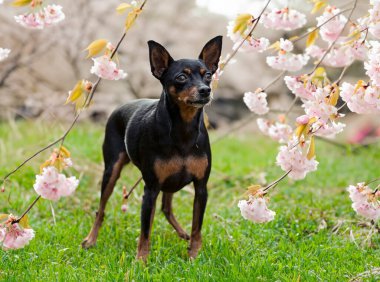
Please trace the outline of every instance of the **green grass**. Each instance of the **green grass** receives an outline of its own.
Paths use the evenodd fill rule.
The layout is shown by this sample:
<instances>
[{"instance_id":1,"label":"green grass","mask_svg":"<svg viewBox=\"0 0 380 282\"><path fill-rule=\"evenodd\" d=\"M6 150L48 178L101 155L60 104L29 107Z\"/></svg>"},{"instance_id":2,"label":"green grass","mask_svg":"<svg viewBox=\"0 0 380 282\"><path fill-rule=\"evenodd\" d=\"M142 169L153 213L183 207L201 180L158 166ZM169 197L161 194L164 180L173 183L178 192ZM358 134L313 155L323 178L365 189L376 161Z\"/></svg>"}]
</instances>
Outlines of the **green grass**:
<instances>
[{"instance_id":1,"label":"green grass","mask_svg":"<svg viewBox=\"0 0 380 282\"><path fill-rule=\"evenodd\" d=\"M0 280L9 281L122 281L126 279L137 281L295 281L299 278L303 281L347 281L359 274L380 266L379 234L373 236L370 241L365 241L369 229L353 211L345 188L350 184L379 177L380 157L380 146L360 150L357 154L321 142L317 143L317 153L320 163L318 171L308 175L305 180L296 182L285 180L271 194L270 208L277 213L274 221L266 224L252 224L241 217L237 204L247 186L257 182L256 176L261 172L267 172L267 181L272 181L283 172L274 164L278 145L257 135L250 134L228 138L213 145L213 169L209 184L209 200L203 228L203 247L199 256L194 262L187 258L187 242L179 239L162 214L157 210L153 229L151 253L146 267L135 259L136 249L139 232L139 217L142 186L137 189L128 203L129 209L126 214L121 213L122 185L129 187L138 179L139 173L136 168L128 167L124 170L107 207L106 219L95 248L82 251L80 244L92 225L99 198L99 183L102 171L101 145L103 137L102 127L90 124L79 124L67 138L66 146L71 150L75 166L70 172L81 178L81 183L74 196L52 203L45 200L39 201L29 214L30 222L36 233L36 238L24 249L6 252L0 251ZM4 175L37 149L59 135L62 130L60 126L45 126L24 122L12 124L0 124L0 174ZM0 194L0 213L20 214L36 196L32 186L40 163L49 156L47 151L28 164L11 178L6 187L6 192ZM193 194L190 188L176 193L174 200L175 213L185 229L190 230ZM377 281L380 277L370 276L364 281ZM56 224L52 215L51 205L54 209ZM320 228L324 223L328 224L326 228Z\"/></svg>"}]
</instances>

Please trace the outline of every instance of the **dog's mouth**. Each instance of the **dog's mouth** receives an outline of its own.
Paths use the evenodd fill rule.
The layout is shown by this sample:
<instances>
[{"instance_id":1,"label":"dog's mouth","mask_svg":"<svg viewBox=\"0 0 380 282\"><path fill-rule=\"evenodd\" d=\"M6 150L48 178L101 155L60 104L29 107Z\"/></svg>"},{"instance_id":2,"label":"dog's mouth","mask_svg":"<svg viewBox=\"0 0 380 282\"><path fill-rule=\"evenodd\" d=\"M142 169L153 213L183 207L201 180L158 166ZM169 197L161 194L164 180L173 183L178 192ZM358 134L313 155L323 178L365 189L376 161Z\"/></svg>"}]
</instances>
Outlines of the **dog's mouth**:
<instances>
[{"instance_id":1,"label":"dog's mouth","mask_svg":"<svg viewBox=\"0 0 380 282\"><path fill-rule=\"evenodd\" d=\"M202 107L209 103L211 100L211 98L206 98L202 99L199 99L191 101L189 100L188 99L187 104L191 105L195 107Z\"/></svg>"}]
</instances>

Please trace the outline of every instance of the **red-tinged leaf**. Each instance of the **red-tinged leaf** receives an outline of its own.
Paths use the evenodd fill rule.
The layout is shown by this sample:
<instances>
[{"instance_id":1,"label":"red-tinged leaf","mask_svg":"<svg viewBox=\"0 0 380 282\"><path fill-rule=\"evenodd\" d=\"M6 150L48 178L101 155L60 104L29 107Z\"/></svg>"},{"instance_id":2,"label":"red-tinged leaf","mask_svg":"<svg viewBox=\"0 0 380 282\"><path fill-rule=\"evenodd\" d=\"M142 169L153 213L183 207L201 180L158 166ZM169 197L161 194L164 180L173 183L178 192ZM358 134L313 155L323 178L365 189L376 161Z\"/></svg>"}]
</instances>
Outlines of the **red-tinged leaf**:
<instances>
[{"instance_id":1,"label":"red-tinged leaf","mask_svg":"<svg viewBox=\"0 0 380 282\"><path fill-rule=\"evenodd\" d=\"M68 158L72 155L71 154L68 149L63 146L61 146L59 150L60 155L64 158Z\"/></svg>"},{"instance_id":2,"label":"red-tinged leaf","mask_svg":"<svg viewBox=\"0 0 380 282\"><path fill-rule=\"evenodd\" d=\"M19 221L19 225L24 228L29 229L27 228L31 228L29 224L28 216L26 215L24 215L22 219Z\"/></svg>"},{"instance_id":3,"label":"red-tinged leaf","mask_svg":"<svg viewBox=\"0 0 380 282\"><path fill-rule=\"evenodd\" d=\"M307 155L307 159L310 160L315 156L315 144L314 137L313 135L310 139L310 143Z\"/></svg>"},{"instance_id":4,"label":"red-tinged leaf","mask_svg":"<svg viewBox=\"0 0 380 282\"><path fill-rule=\"evenodd\" d=\"M74 86L73 90L69 92L69 95L65 103L66 104L71 103L69 102L74 102L82 95L83 89L83 80L79 80L75 86Z\"/></svg>"},{"instance_id":5,"label":"red-tinged leaf","mask_svg":"<svg viewBox=\"0 0 380 282\"><path fill-rule=\"evenodd\" d=\"M7 220L9 216L9 214L0 214L0 223L2 223L2 222Z\"/></svg>"},{"instance_id":6,"label":"red-tinged leaf","mask_svg":"<svg viewBox=\"0 0 380 282\"><path fill-rule=\"evenodd\" d=\"M334 83L333 88L330 94L329 99L329 104L333 106L336 106L337 103L340 95L340 91L338 86L335 84Z\"/></svg>"},{"instance_id":7,"label":"red-tinged leaf","mask_svg":"<svg viewBox=\"0 0 380 282\"><path fill-rule=\"evenodd\" d=\"M102 52L105 48L108 42L107 40L103 39L98 39L89 44L87 47L84 51L88 51L88 54L86 58L94 57L95 56Z\"/></svg>"},{"instance_id":8,"label":"red-tinged leaf","mask_svg":"<svg viewBox=\"0 0 380 282\"><path fill-rule=\"evenodd\" d=\"M23 6L29 5L32 1L33 0L16 0L12 2L12 6L20 7Z\"/></svg>"},{"instance_id":9,"label":"red-tinged leaf","mask_svg":"<svg viewBox=\"0 0 380 282\"><path fill-rule=\"evenodd\" d=\"M298 139L300 139L300 138L303 134L305 130L306 126L306 124L300 124L302 125L298 125L298 127L296 129L295 133Z\"/></svg>"},{"instance_id":10,"label":"red-tinged leaf","mask_svg":"<svg viewBox=\"0 0 380 282\"><path fill-rule=\"evenodd\" d=\"M233 29L233 33L240 33L242 36L246 30L248 26L252 21L253 17L251 14L240 14L236 17Z\"/></svg>"},{"instance_id":11,"label":"red-tinged leaf","mask_svg":"<svg viewBox=\"0 0 380 282\"><path fill-rule=\"evenodd\" d=\"M321 9L327 5L327 2L323 0L319 1L315 1L314 7L313 8L311 12L313 14L317 12Z\"/></svg>"},{"instance_id":12,"label":"red-tinged leaf","mask_svg":"<svg viewBox=\"0 0 380 282\"><path fill-rule=\"evenodd\" d=\"M124 12L132 7L132 5L127 3L121 3L121 5L120 3L116 9L117 13L121 14L124 13Z\"/></svg>"},{"instance_id":13,"label":"red-tinged leaf","mask_svg":"<svg viewBox=\"0 0 380 282\"><path fill-rule=\"evenodd\" d=\"M310 33L307 38L306 43L306 47L309 47L314 44L316 40L318 37L318 31L319 33L318 29L316 29Z\"/></svg>"},{"instance_id":14,"label":"red-tinged leaf","mask_svg":"<svg viewBox=\"0 0 380 282\"><path fill-rule=\"evenodd\" d=\"M138 8L136 9L132 10L134 11L129 12L126 20L125 25L126 30L129 30L131 28L135 21L137 17L141 12L142 10Z\"/></svg>"},{"instance_id":15,"label":"red-tinged leaf","mask_svg":"<svg viewBox=\"0 0 380 282\"><path fill-rule=\"evenodd\" d=\"M245 193L246 196L252 195L253 196L257 194L257 193L262 187L261 185L255 184L256 185L252 185L248 187L246 192Z\"/></svg>"}]
</instances>

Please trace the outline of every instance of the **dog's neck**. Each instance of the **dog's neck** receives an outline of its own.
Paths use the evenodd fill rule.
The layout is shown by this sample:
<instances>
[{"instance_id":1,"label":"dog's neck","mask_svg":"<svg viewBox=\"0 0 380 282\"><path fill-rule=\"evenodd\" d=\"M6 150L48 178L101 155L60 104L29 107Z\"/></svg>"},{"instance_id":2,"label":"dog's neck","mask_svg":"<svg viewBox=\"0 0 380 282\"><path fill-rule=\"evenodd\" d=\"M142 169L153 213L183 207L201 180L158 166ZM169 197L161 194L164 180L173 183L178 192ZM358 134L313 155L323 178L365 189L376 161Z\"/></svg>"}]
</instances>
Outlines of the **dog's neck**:
<instances>
[{"instance_id":1,"label":"dog's neck","mask_svg":"<svg viewBox=\"0 0 380 282\"><path fill-rule=\"evenodd\" d=\"M161 125L167 128L170 137L175 141L194 143L196 143L201 130L204 125L203 116L203 108L194 108L194 113L191 119L183 119L184 114L182 111L185 109L180 107L178 104L173 101L165 91L163 91L159 100L157 108L157 113L156 117Z\"/></svg>"}]
</instances>

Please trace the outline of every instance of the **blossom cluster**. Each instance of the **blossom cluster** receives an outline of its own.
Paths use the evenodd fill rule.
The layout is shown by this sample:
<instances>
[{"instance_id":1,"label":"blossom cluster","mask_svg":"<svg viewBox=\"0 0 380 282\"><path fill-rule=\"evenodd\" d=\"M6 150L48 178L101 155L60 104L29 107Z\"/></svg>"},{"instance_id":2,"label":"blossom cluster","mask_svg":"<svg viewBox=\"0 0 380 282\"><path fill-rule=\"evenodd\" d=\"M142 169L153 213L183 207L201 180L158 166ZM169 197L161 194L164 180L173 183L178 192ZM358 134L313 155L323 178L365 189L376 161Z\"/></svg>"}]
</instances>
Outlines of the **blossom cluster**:
<instances>
[{"instance_id":1,"label":"blossom cluster","mask_svg":"<svg viewBox=\"0 0 380 282\"><path fill-rule=\"evenodd\" d=\"M380 200L379 202L380 192L378 191L373 191L364 183L359 183L356 185L350 185L347 189L349 196L352 201L352 207L356 213L368 219L376 221L380 219Z\"/></svg>"},{"instance_id":2,"label":"blossom cluster","mask_svg":"<svg viewBox=\"0 0 380 282\"><path fill-rule=\"evenodd\" d=\"M12 215L9 215L6 221L3 223L0 222L0 246L5 250L22 248L30 242L34 238L35 234L34 230L30 228L26 228L22 227L20 223L14 223L16 217Z\"/></svg>"},{"instance_id":3,"label":"blossom cluster","mask_svg":"<svg viewBox=\"0 0 380 282\"><path fill-rule=\"evenodd\" d=\"M53 4L54 5L48 5L45 7L41 7L38 11L31 13L27 13L19 15L14 17L16 22L20 24L21 26L32 29L42 29L46 27L54 25L64 20L65 19L65 15L62 10L62 6Z\"/></svg>"},{"instance_id":4,"label":"blossom cluster","mask_svg":"<svg viewBox=\"0 0 380 282\"><path fill-rule=\"evenodd\" d=\"M10 49L4 48L0 48L0 62L6 59L9 55L11 51Z\"/></svg>"},{"instance_id":5,"label":"blossom cluster","mask_svg":"<svg viewBox=\"0 0 380 282\"><path fill-rule=\"evenodd\" d=\"M241 214L245 219L256 223L261 223L268 222L273 220L276 213L267 207L268 198L264 197L265 193L261 188L253 193L250 193L248 200L239 200L238 207L240 208Z\"/></svg>"}]
</instances>

